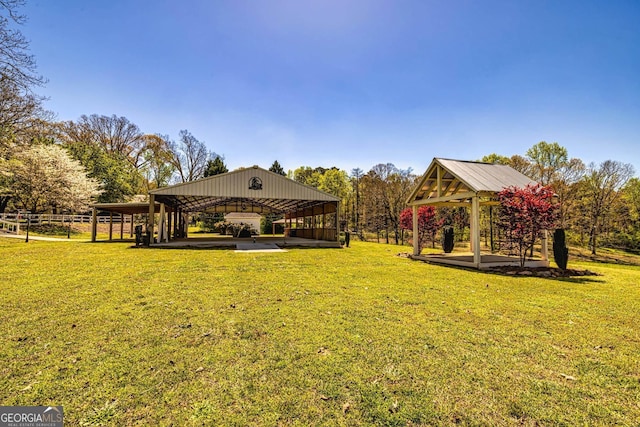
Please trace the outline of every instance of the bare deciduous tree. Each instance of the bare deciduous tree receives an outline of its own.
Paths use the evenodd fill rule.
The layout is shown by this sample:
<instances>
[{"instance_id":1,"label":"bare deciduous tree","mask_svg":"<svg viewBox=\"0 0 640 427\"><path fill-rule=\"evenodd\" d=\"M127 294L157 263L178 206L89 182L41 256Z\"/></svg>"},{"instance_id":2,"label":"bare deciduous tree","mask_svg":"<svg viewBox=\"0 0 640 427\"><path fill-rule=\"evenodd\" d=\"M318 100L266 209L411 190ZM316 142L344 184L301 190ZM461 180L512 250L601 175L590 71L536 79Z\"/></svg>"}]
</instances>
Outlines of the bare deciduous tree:
<instances>
[{"instance_id":1,"label":"bare deciduous tree","mask_svg":"<svg viewBox=\"0 0 640 427\"><path fill-rule=\"evenodd\" d=\"M527 176L533 178L534 173L533 166L530 161L523 157L519 155L513 155L510 159L509 166Z\"/></svg>"},{"instance_id":2,"label":"bare deciduous tree","mask_svg":"<svg viewBox=\"0 0 640 427\"><path fill-rule=\"evenodd\" d=\"M596 256L597 240L600 230L600 226L602 222L608 214L611 207L619 196L619 190L627 183L634 173L634 167L630 164L623 163L616 161L608 160L598 165L592 162L589 166L581 182L581 193L583 197L583 205L588 216L590 229L590 245L592 250L592 254Z\"/></svg>"},{"instance_id":3,"label":"bare deciduous tree","mask_svg":"<svg viewBox=\"0 0 640 427\"><path fill-rule=\"evenodd\" d=\"M378 231L384 229L386 233L386 242L389 243L389 229L393 231L396 245L400 239L400 215L406 205L406 201L415 182L415 176L411 174L411 169L405 170L398 169L395 165L388 163L375 165L363 178L363 183L366 190L366 207L370 212L369 219L373 220L372 224Z\"/></svg>"},{"instance_id":4,"label":"bare deciduous tree","mask_svg":"<svg viewBox=\"0 0 640 427\"><path fill-rule=\"evenodd\" d=\"M145 139L138 126L131 122L126 117L113 115L109 116L93 114L89 116L82 115L77 122L69 121L60 124L61 138L68 144L79 142L87 144L96 144L109 153L117 153L125 156L137 168L142 165Z\"/></svg>"},{"instance_id":5,"label":"bare deciduous tree","mask_svg":"<svg viewBox=\"0 0 640 427\"><path fill-rule=\"evenodd\" d=\"M0 50L0 75L22 90L30 90L31 87L41 85L45 83L45 79L36 73L36 62L33 56L28 53L29 43L20 30L10 27L14 24L20 25L26 21L26 17L18 12L18 9L25 4L25 0L0 0Z\"/></svg>"},{"instance_id":6,"label":"bare deciduous tree","mask_svg":"<svg viewBox=\"0 0 640 427\"><path fill-rule=\"evenodd\" d=\"M188 130L180 130L180 140L176 143L172 141L171 146L173 154L172 162L179 176L180 182L189 182L203 177L210 155L206 148L205 144L197 139Z\"/></svg>"},{"instance_id":7,"label":"bare deciduous tree","mask_svg":"<svg viewBox=\"0 0 640 427\"><path fill-rule=\"evenodd\" d=\"M580 159L572 158L558 169L555 177L551 184L557 196L559 204L558 214L559 212L558 225L561 228L566 228L568 224L571 213L576 213L577 191L575 191L576 184L582 179L585 169L584 163Z\"/></svg>"},{"instance_id":8,"label":"bare deciduous tree","mask_svg":"<svg viewBox=\"0 0 640 427\"><path fill-rule=\"evenodd\" d=\"M0 75L0 129L11 129L15 127L21 127L29 122L41 105L40 100L35 95L22 93L18 87L13 82L3 75Z\"/></svg>"},{"instance_id":9,"label":"bare deciduous tree","mask_svg":"<svg viewBox=\"0 0 640 427\"><path fill-rule=\"evenodd\" d=\"M160 135L144 135L144 150L142 156L143 161L141 168L144 172L149 190L168 185L175 171L173 163L173 153L171 149L171 142L168 136Z\"/></svg>"},{"instance_id":10,"label":"bare deciduous tree","mask_svg":"<svg viewBox=\"0 0 640 427\"><path fill-rule=\"evenodd\" d=\"M359 168L354 168L351 172L351 180L353 188L353 192L354 196L353 201L353 214L351 219L354 229L358 234L362 238L363 238L360 221L361 213L361 201L360 180L362 179L364 172Z\"/></svg>"},{"instance_id":11,"label":"bare deciduous tree","mask_svg":"<svg viewBox=\"0 0 640 427\"><path fill-rule=\"evenodd\" d=\"M42 109L43 98L34 94L31 88L45 83L44 78L36 73L36 63L34 57L28 53L29 42L15 26L25 23L26 17L17 11L25 4L24 0L0 0L0 144L5 147L11 143L26 144L33 138L29 133L33 128L52 118L52 114L47 112Z\"/></svg>"}]
</instances>

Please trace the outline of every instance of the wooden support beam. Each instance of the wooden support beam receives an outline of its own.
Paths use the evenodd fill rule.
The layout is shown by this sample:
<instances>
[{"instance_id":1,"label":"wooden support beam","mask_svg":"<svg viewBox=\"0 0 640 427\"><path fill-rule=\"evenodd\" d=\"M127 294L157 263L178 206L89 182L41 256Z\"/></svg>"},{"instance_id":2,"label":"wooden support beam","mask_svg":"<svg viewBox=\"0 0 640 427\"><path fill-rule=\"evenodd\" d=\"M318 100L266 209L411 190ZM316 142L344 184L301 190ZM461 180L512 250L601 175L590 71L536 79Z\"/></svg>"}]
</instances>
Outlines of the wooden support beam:
<instances>
[{"instance_id":1,"label":"wooden support beam","mask_svg":"<svg viewBox=\"0 0 640 427\"><path fill-rule=\"evenodd\" d=\"M154 233L155 211L155 195L150 193L149 198L149 212L147 220L147 232L149 236L149 244L152 244L154 239Z\"/></svg>"},{"instance_id":2,"label":"wooden support beam","mask_svg":"<svg viewBox=\"0 0 640 427\"><path fill-rule=\"evenodd\" d=\"M110 212L109 223L109 241L112 241L113 227L113 212Z\"/></svg>"},{"instance_id":3,"label":"wooden support beam","mask_svg":"<svg viewBox=\"0 0 640 427\"><path fill-rule=\"evenodd\" d=\"M420 255L419 238L418 240L419 235L418 230L418 206L414 205L412 208L412 223L413 235L413 255Z\"/></svg>"},{"instance_id":4,"label":"wooden support beam","mask_svg":"<svg viewBox=\"0 0 640 427\"><path fill-rule=\"evenodd\" d=\"M96 242L97 236L97 209L93 206L92 213L92 217L91 236L91 240L92 242Z\"/></svg>"},{"instance_id":5,"label":"wooden support beam","mask_svg":"<svg viewBox=\"0 0 640 427\"><path fill-rule=\"evenodd\" d=\"M454 184L457 181L453 180L448 180L448 184L447 184L443 193L446 194L447 194L450 192L451 188ZM459 186L459 181L458 183L458 188Z\"/></svg>"},{"instance_id":6,"label":"wooden support beam","mask_svg":"<svg viewBox=\"0 0 640 427\"><path fill-rule=\"evenodd\" d=\"M174 217L173 232L173 237L176 238L178 237L178 222L179 224L178 215L178 209L176 208L173 213Z\"/></svg>"},{"instance_id":7,"label":"wooden support beam","mask_svg":"<svg viewBox=\"0 0 640 427\"><path fill-rule=\"evenodd\" d=\"M474 196L472 199L471 214L471 244L473 253L474 261L473 261L477 269L480 267L481 258L480 249L480 229L479 212L480 210L478 197Z\"/></svg>"},{"instance_id":8,"label":"wooden support beam","mask_svg":"<svg viewBox=\"0 0 640 427\"><path fill-rule=\"evenodd\" d=\"M166 229L165 227L166 223L165 212L165 207L164 203L160 203L159 221L158 226L158 241L159 243L165 240Z\"/></svg>"},{"instance_id":9,"label":"wooden support beam","mask_svg":"<svg viewBox=\"0 0 640 427\"><path fill-rule=\"evenodd\" d=\"M322 215L322 240L326 240L326 221L325 204L323 204L322 207L323 212Z\"/></svg>"},{"instance_id":10,"label":"wooden support beam","mask_svg":"<svg viewBox=\"0 0 640 427\"><path fill-rule=\"evenodd\" d=\"M316 239L316 227L317 229L316 217L317 216L313 215L311 217L312 223L311 221L311 225L312 233L311 231L312 238Z\"/></svg>"},{"instance_id":11,"label":"wooden support beam","mask_svg":"<svg viewBox=\"0 0 640 427\"><path fill-rule=\"evenodd\" d=\"M545 262L549 260L548 253L548 232L547 230L543 230L542 237L542 241L541 254L542 258Z\"/></svg>"},{"instance_id":12,"label":"wooden support beam","mask_svg":"<svg viewBox=\"0 0 640 427\"><path fill-rule=\"evenodd\" d=\"M339 237L340 232L339 225L339 217L340 207L340 203L338 200L336 203L336 210L335 214L336 216L335 220L336 230L336 239L339 243L340 239L340 235Z\"/></svg>"},{"instance_id":13,"label":"wooden support beam","mask_svg":"<svg viewBox=\"0 0 640 427\"><path fill-rule=\"evenodd\" d=\"M425 199L417 200L410 203L410 205L415 206L425 205L432 204L436 204L442 202L460 200L469 199L476 196L476 193L470 191L463 193L456 194L449 196L445 196L437 198Z\"/></svg>"}]
</instances>

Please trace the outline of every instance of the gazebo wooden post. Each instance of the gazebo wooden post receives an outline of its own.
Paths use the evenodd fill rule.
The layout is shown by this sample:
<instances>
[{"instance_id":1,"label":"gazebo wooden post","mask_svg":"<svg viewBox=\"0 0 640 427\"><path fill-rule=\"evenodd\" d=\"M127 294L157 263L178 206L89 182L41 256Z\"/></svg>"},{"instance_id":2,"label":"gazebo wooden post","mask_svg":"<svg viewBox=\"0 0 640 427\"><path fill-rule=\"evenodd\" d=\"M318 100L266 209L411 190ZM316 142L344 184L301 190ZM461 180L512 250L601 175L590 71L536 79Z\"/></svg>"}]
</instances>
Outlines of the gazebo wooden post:
<instances>
[{"instance_id":1,"label":"gazebo wooden post","mask_svg":"<svg viewBox=\"0 0 640 427\"><path fill-rule=\"evenodd\" d=\"M110 212L109 219L109 241L112 241L113 227L113 212Z\"/></svg>"},{"instance_id":2,"label":"gazebo wooden post","mask_svg":"<svg viewBox=\"0 0 640 427\"><path fill-rule=\"evenodd\" d=\"M122 212L120 215L120 240L123 240L124 221L124 215Z\"/></svg>"},{"instance_id":3,"label":"gazebo wooden post","mask_svg":"<svg viewBox=\"0 0 640 427\"><path fill-rule=\"evenodd\" d=\"M412 209L412 223L413 235L413 255L416 256L420 255L419 239L418 224L418 206L413 204Z\"/></svg>"},{"instance_id":4,"label":"gazebo wooden post","mask_svg":"<svg viewBox=\"0 0 640 427\"><path fill-rule=\"evenodd\" d=\"M134 230L134 215L132 212L130 220L130 238L134 237L133 236Z\"/></svg>"},{"instance_id":5,"label":"gazebo wooden post","mask_svg":"<svg viewBox=\"0 0 640 427\"><path fill-rule=\"evenodd\" d=\"M97 234L97 208L93 206L92 213L92 217L91 236L91 240L92 242L96 242Z\"/></svg>"},{"instance_id":6,"label":"gazebo wooden post","mask_svg":"<svg viewBox=\"0 0 640 427\"><path fill-rule=\"evenodd\" d=\"M150 193L149 198L149 212L147 220L147 234L149 237L149 246L153 242L154 236L154 232L155 210L155 195Z\"/></svg>"},{"instance_id":7,"label":"gazebo wooden post","mask_svg":"<svg viewBox=\"0 0 640 427\"><path fill-rule=\"evenodd\" d=\"M479 197L476 195L472 197L470 229L471 233L471 247L473 254L473 262L478 269L481 263L480 246L479 208Z\"/></svg>"},{"instance_id":8,"label":"gazebo wooden post","mask_svg":"<svg viewBox=\"0 0 640 427\"><path fill-rule=\"evenodd\" d=\"M167 241L171 240L172 238L172 222L173 212L169 212L167 216L168 221L167 232Z\"/></svg>"}]
</instances>

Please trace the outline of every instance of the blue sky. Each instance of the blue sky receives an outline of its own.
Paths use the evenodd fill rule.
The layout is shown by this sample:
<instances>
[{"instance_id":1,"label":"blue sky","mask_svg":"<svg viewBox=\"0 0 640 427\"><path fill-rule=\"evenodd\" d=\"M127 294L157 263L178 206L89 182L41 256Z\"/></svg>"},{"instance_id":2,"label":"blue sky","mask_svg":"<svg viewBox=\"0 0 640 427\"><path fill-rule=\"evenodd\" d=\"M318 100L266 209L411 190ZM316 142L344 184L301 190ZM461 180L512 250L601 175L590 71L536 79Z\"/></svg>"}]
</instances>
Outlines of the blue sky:
<instances>
[{"instance_id":1,"label":"blue sky","mask_svg":"<svg viewBox=\"0 0 640 427\"><path fill-rule=\"evenodd\" d=\"M633 164L638 175L640 164L640 1L543 1L317 0L149 1L30 0L24 10L29 22L22 27L38 63L39 70L50 82L39 92L51 98L46 105L61 120L75 120L82 114L124 115L147 133L169 134L175 140L184 128L224 157L230 169L257 164L268 168L276 158L286 170L305 165L369 170L374 164L390 162L421 174L434 157L474 160L491 153L523 155L537 141L557 142L586 163L611 159Z\"/></svg>"}]
</instances>

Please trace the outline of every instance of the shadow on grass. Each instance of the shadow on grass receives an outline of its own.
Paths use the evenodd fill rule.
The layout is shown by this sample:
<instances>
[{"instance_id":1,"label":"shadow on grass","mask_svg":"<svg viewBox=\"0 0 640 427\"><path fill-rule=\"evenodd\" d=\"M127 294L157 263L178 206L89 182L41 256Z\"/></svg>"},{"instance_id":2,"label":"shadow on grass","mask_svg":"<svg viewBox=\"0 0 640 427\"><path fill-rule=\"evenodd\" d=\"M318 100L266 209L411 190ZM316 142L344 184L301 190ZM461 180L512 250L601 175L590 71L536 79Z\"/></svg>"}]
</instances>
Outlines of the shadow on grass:
<instances>
[{"instance_id":1,"label":"shadow on grass","mask_svg":"<svg viewBox=\"0 0 640 427\"><path fill-rule=\"evenodd\" d=\"M588 275L570 276L540 276L532 274L531 275L521 274L507 274L498 271L484 270L475 270L477 272L489 275L497 275L505 277L509 277L518 280L535 278L536 279L557 281L580 284L595 283L604 283L605 281L601 279L597 279L596 277L601 277L601 275L593 273ZM475 269L467 269L471 272Z\"/></svg>"},{"instance_id":2,"label":"shadow on grass","mask_svg":"<svg viewBox=\"0 0 640 427\"><path fill-rule=\"evenodd\" d=\"M172 246L159 246L161 247L147 246L143 245L139 246L132 245L127 249L133 249L156 250L185 250L190 251L197 250L195 251L214 250L218 250L235 251L237 247L233 246Z\"/></svg>"},{"instance_id":3,"label":"shadow on grass","mask_svg":"<svg viewBox=\"0 0 640 427\"><path fill-rule=\"evenodd\" d=\"M93 241L89 240L85 240L80 243L99 244L115 244L130 243L134 243L135 245L135 239L121 239L103 240L99 240Z\"/></svg>"},{"instance_id":4,"label":"shadow on grass","mask_svg":"<svg viewBox=\"0 0 640 427\"><path fill-rule=\"evenodd\" d=\"M501 267L495 267L488 269L478 269L471 267L459 266L447 264L433 263L420 260L416 260L431 265L456 270L479 273L485 275L495 275L517 279L525 279L530 278L559 281L563 282L580 284L593 283L604 283L605 281L601 279L596 278L603 275L587 270L577 270L571 269L563 270L551 267L542 267L526 268L509 266Z\"/></svg>"}]
</instances>

